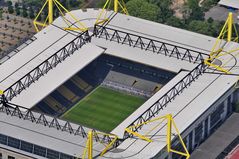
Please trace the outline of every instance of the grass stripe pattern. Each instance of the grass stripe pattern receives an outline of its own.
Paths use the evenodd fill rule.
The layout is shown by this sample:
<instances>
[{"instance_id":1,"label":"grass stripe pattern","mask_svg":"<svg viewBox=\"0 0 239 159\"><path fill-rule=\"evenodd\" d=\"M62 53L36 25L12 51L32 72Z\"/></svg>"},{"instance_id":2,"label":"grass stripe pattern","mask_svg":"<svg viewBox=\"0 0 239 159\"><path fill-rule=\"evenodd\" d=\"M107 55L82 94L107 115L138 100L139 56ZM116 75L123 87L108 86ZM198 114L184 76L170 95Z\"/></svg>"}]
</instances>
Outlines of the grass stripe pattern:
<instances>
[{"instance_id":1,"label":"grass stripe pattern","mask_svg":"<svg viewBox=\"0 0 239 159\"><path fill-rule=\"evenodd\" d=\"M105 132L109 133L111 131L145 102L145 99L141 97L131 95L113 90L108 88L102 87L98 87L90 94L84 98L63 115L63 119L76 123L78 123L87 127L96 129Z\"/></svg>"}]
</instances>

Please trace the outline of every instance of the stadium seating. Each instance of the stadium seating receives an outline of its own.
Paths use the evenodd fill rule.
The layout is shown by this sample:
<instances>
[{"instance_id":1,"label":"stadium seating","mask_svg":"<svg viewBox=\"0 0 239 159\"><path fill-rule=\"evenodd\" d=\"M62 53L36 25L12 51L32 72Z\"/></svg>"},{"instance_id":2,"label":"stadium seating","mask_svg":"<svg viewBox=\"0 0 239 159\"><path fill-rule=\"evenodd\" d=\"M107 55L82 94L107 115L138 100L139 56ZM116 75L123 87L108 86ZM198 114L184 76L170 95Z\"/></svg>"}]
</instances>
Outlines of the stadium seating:
<instances>
[{"instance_id":1,"label":"stadium seating","mask_svg":"<svg viewBox=\"0 0 239 159\"><path fill-rule=\"evenodd\" d=\"M65 107L70 107L68 106L72 103L63 96L56 90L57 91L52 92L50 96L51 96L58 101L61 105Z\"/></svg>"},{"instance_id":2,"label":"stadium seating","mask_svg":"<svg viewBox=\"0 0 239 159\"><path fill-rule=\"evenodd\" d=\"M63 106L56 100L52 97L51 96L47 96L49 97L46 97L43 101L50 106L52 106L50 107L56 111L60 111L61 110Z\"/></svg>"},{"instance_id":3,"label":"stadium seating","mask_svg":"<svg viewBox=\"0 0 239 159\"><path fill-rule=\"evenodd\" d=\"M85 70L80 71L80 73L78 73L78 76L84 80L85 82L86 80L88 84L92 86L96 86L97 84L96 78L95 80L92 76L93 74L90 73L84 69Z\"/></svg>"},{"instance_id":4,"label":"stadium seating","mask_svg":"<svg viewBox=\"0 0 239 159\"><path fill-rule=\"evenodd\" d=\"M64 83L65 86L72 91L72 92L80 97L84 96L85 94L84 90L82 89L81 88L79 85L75 84L72 80L68 80L68 81Z\"/></svg>"},{"instance_id":5,"label":"stadium seating","mask_svg":"<svg viewBox=\"0 0 239 159\"><path fill-rule=\"evenodd\" d=\"M82 70L77 73L77 74L67 81L53 92L47 97L43 101L36 105L36 109L48 114L55 115L60 115L66 111L73 106L98 86L105 80L107 80L122 84L126 85L124 86L134 87L140 90L147 91L150 93L154 93L160 89L162 85L165 84L177 74L170 72L130 61L111 56L104 54L92 62Z\"/></svg>"},{"instance_id":6,"label":"stadium seating","mask_svg":"<svg viewBox=\"0 0 239 159\"><path fill-rule=\"evenodd\" d=\"M137 77L143 79L156 82L161 82L159 83L165 84L177 74L170 72L164 70L158 69L148 66L143 65L138 63L130 62L126 60L120 59L119 58L105 55L103 58L102 56L98 59L102 62L100 63L107 63L113 65L112 71L113 70L117 72L121 72L121 73Z\"/></svg>"},{"instance_id":7,"label":"stadium seating","mask_svg":"<svg viewBox=\"0 0 239 159\"><path fill-rule=\"evenodd\" d=\"M37 103L37 106L43 113L55 115L56 113L52 108L45 103L46 102L41 101L38 105Z\"/></svg>"},{"instance_id":8,"label":"stadium seating","mask_svg":"<svg viewBox=\"0 0 239 159\"><path fill-rule=\"evenodd\" d=\"M73 92L63 85L58 88L59 93L65 97L65 98L73 103L75 103L78 99L79 97L73 93Z\"/></svg>"}]
</instances>

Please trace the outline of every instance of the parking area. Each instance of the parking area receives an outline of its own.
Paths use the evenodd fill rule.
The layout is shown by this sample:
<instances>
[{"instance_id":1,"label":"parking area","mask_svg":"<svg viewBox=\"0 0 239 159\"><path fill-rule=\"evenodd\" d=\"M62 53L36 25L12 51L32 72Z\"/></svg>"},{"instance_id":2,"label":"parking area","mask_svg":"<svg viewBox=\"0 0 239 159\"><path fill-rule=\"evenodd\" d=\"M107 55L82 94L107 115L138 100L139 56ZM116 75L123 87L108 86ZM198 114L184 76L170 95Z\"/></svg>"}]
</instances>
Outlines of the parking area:
<instances>
[{"instance_id":1,"label":"parking area","mask_svg":"<svg viewBox=\"0 0 239 159\"><path fill-rule=\"evenodd\" d=\"M235 14L233 14L235 22L238 23L239 23L239 19L238 21L237 17L239 14L239 12L234 10L229 9L218 5L216 6L215 6L209 10L209 11L205 13L205 19L207 19L211 17L212 18L215 20L221 21L225 21L225 18L226 20L229 12L233 12Z\"/></svg>"},{"instance_id":2,"label":"parking area","mask_svg":"<svg viewBox=\"0 0 239 159\"><path fill-rule=\"evenodd\" d=\"M1 54L10 51L19 45L22 41L26 41L23 39L27 39L35 34L35 30L33 25L32 20L25 18L17 16L10 14L4 13L1 19L0 20L0 56L1 58Z\"/></svg>"}]
</instances>

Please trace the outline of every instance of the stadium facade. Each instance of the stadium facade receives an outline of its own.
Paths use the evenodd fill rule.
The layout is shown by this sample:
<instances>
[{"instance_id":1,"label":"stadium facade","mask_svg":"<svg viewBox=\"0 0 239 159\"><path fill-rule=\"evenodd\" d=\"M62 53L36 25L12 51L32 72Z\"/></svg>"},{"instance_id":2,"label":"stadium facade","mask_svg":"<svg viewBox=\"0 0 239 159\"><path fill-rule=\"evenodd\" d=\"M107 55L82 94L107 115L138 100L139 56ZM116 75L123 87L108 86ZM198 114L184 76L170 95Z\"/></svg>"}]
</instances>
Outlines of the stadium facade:
<instances>
[{"instance_id":1,"label":"stadium facade","mask_svg":"<svg viewBox=\"0 0 239 159\"><path fill-rule=\"evenodd\" d=\"M133 130L140 134L146 134L154 142L148 142L137 137L131 135L125 131L126 128L168 114L172 115L187 148L191 152L212 134L216 128L226 120L232 112L233 106L237 101L239 93L236 88L238 78L237 60L237 51L231 52L239 47L238 43L223 41L224 51L230 52L226 55L218 58L214 63L230 71L231 74L222 73L204 64L204 60L209 57L212 47L217 39L203 35L183 30L114 12L108 12L109 20L101 25L94 25L100 10L89 9L72 11L70 12L90 29L84 32L66 30L62 28L68 27L62 17L57 18L53 23L35 35L33 40L18 49L18 53L9 59L1 61L0 69L1 89L5 90L1 100L0 119L0 146L3 151L17 158L16 154L23 158L53 158L70 159L82 157L87 141L87 133L91 128L57 118L53 113L43 114L44 110L34 109L37 105L78 73L103 55L120 58L132 62L134 66L142 64L142 67L150 67L161 70L157 73L162 74L162 79L168 79L160 90L156 92L142 105L115 127L110 133L116 135L118 139L111 149L102 156L99 155L105 148L100 142L111 142L112 138L106 135L96 137L93 147L93 156L98 158L184 158L176 153L167 153L166 132L166 127L163 125L154 130L158 123L147 124ZM172 134L172 147L179 151L183 149L174 130ZM73 25L78 25L68 14L64 17Z\"/></svg>"}]
</instances>

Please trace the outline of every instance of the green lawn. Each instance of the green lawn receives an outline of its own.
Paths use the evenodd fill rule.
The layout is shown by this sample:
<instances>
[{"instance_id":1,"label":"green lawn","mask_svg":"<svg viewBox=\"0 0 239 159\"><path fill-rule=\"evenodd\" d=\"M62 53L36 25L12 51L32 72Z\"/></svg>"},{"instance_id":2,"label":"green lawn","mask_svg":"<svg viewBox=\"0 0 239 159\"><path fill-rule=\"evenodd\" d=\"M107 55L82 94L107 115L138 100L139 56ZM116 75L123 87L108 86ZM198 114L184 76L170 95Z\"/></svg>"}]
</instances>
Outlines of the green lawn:
<instances>
[{"instance_id":1,"label":"green lawn","mask_svg":"<svg viewBox=\"0 0 239 159\"><path fill-rule=\"evenodd\" d=\"M99 87L79 102L73 107L63 115L63 119L77 123L92 128L94 128L101 131L108 132L112 130L118 125L126 118L145 102L145 99L140 97L130 95L102 87Z\"/></svg>"}]
</instances>

